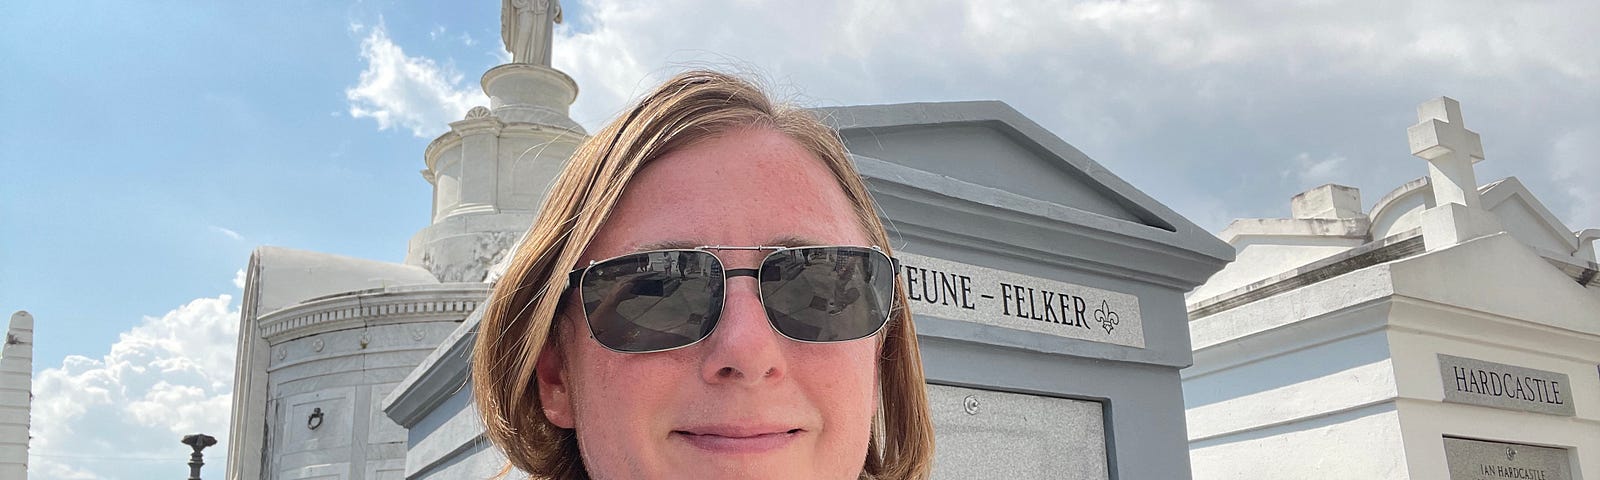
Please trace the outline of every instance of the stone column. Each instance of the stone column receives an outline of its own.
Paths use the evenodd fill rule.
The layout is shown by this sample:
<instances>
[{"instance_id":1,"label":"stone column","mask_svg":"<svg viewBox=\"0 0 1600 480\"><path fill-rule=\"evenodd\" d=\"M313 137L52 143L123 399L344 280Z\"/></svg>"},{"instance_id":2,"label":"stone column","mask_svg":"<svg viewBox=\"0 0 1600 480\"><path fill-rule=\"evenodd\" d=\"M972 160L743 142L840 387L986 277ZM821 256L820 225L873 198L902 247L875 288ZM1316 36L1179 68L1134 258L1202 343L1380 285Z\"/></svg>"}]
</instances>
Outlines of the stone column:
<instances>
[{"instance_id":1,"label":"stone column","mask_svg":"<svg viewBox=\"0 0 1600 480\"><path fill-rule=\"evenodd\" d=\"M473 213L497 213L497 198L499 170L499 133L504 124L492 117L468 119L452 123L451 130L461 136L460 157L460 201L448 215Z\"/></svg>"},{"instance_id":2,"label":"stone column","mask_svg":"<svg viewBox=\"0 0 1600 480\"><path fill-rule=\"evenodd\" d=\"M31 375L33 351L33 317L27 311L18 311L12 317L3 348L0 352L0 479L11 480L22 480L27 478L27 471L31 394Z\"/></svg>"}]
</instances>

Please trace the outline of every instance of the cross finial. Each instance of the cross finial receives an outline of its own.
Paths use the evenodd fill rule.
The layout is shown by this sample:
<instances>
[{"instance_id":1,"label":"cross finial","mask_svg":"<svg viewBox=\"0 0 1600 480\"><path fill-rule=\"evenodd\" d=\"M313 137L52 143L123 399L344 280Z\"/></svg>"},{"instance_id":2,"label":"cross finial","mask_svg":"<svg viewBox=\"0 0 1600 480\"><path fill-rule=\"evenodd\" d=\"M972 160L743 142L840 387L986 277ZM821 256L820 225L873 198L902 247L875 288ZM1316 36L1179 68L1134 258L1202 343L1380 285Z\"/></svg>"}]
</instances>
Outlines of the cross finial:
<instances>
[{"instance_id":1,"label":"cross finial","mask_svg":"<svg viewBox=\"0 0 1600 480\"><path fill-rule=\"evenodd\" d=\"M1418 123L1407 129L1412 154L1428 161L1431 187L1436 205L1456 203L1475 208L1481 207L1473 164L1484 159L1480 135L1465 128L1458 101L1447 97L1440 97L1426 102L1418 107Z\"/></svg>"},{"instance_id":2,"label":"cross finial","mask_svg":"<svg viewBox=\"0 0 1600 480\"><path fill-rule=\"evenodd\" d=\"M1459 102L1448 97L1440 97L1418 105L1418 122L1424 122L1431 119L1441 121L1464 128L1464 122L1461 115Z\"/></svg>"}]
</instances>

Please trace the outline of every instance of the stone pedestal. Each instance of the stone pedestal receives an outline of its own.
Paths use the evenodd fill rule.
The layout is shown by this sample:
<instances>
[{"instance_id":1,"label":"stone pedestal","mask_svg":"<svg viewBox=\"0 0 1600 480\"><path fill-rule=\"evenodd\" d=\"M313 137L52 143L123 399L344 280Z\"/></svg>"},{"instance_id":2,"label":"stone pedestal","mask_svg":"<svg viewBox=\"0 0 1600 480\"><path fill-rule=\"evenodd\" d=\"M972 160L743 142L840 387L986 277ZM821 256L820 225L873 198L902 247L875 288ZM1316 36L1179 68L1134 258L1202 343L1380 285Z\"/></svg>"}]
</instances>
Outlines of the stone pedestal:
<instances>
[{"instance_id":1,"label":"stone pedestal","mask_svg":"<svg viewBox=\"0 0 1600 480\"><path fill-rule=\"evenodd\" d=\"M1480 208L1471 207L1458 203L1445 203L1424 211L1421 220L1421 228L1426 250L1432 251L1451 246L1476 238L1505 231L1494 214Z\"/></svg>"},{"instance_id":2,"label":"stone pedestal","mask_svg":"<svg viewBox=\"0 0 1600 480\"><path fill-rule=\"evenodd\" d=\"M410 241L406 263L423 267L442 280L448 282L484 282L490 268L504 259L535 218L530 211L521 212L447 217L419 231Z\"/></svg>"},{"instance_id":3,"label":"stone pedestal","mask_svg":"<svg viewBox=\"0 0 1600 480\"><path fill-rule=\"evenodd\" d=\"M508 64L493 68L483 76L482 86L491 99L490 108L476 107L462 120L450 124L451 130L432 141L424 153L426 167L422 174L434 187L433 223L419 231L410 242L406 263L426 268L442 282L483 282L490 267L500 260L530 226L548 188L562 167L585 138L584 130L566 115L577 94L577 85L564 73L542 65Z\"/></svg>"},{"instance_id":4,"label":"stone pedestal","mask_svg":"<svg viewBox=\"0 0 1600 480\"><path fill-rule=\"evenodd\" d=\"M481 81L483 90L489 95L491 102L490 108L494 116L508 123L528 123L548 125L570 129L578 133L583 133L582 127L568 117L569 107L575 100L578 93L578 86L569 76L552 68L539 65L511 63L495 67L486 72Z\"/></svg>"},{"instance_id":5,"label":"stone pedestal","mask_svg":"<svg viewBox=\"0 0 1600 480\"><path fill-rule=\"evenodd\" d=\"M1329 219L1360 218L1364 217L1359 190L1355 187L1333 184L1326 184L1296 195L1291 200L1292 217L1298 219L1307 219L1318 218Z\"/></svg>"}]
</instances>

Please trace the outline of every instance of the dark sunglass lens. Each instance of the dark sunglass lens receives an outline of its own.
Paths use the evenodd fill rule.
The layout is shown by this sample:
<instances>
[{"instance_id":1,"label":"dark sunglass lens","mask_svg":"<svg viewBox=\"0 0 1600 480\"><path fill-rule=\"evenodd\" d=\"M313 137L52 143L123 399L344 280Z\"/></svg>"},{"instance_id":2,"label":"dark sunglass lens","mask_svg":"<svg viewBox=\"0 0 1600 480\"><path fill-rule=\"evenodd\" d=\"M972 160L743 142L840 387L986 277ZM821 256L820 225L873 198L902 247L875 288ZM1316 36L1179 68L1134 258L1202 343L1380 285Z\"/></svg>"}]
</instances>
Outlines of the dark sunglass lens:
<instances>
[{"instance_id":1,"label":"dark sunglass lens","mask_svg":"<svg viewBox=\"0 0 1600 480\"><path fill-rule=\"evenodd\" d=\"M605 261L590 267L582 279L580 290L591 332L596 340L606 347L623 352L643 352L682 347L704 338L715 326L723 298L721 265L713 255L702 251L684 250L640 253Z\"/></svg>"},{"instance_id":2,"label":"dark sunglass lens","mask_svg":"<svg viewBox=\"0 0 1600 480\"><path fill-rule=\"evenodd\" d=\"M775 252L763 263L761 273L761 292L766 311L775 328L785 335L796 340L819 342L854 340L868 336L878 331L887 319L893 296L894 271L888 257L880 251L859 247L807 247Z\"/></svg>"}]
</instances>

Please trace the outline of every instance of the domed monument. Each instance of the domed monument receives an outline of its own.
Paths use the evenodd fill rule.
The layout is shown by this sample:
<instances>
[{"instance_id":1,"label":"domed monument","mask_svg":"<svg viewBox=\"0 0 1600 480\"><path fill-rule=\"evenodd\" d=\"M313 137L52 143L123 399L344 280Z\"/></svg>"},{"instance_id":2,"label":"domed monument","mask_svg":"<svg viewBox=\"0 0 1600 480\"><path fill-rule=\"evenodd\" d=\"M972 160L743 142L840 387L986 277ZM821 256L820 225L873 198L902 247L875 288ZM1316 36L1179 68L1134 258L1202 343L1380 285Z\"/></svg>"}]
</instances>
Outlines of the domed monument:
<instances>
[{"instance_id":1,"label":"domed monument","mask_svg":"<svg viewBox=\"0 0 1600 480\"><path fill-rule=\"evenodd\" d=\"M491 105L475 107L425 148L423 177L433 186L432 223L413 236L403 265L279 247L260 247L250 257L242 307L227 469L228 479L307 478L396 478L404 471L406 431L381 412L380 401L488 296L490 267L503 258L531 223L546 187L587 133L567 115L578 89L571 77L549 66L552 23L561 21L560 4L553 0L505 0L502 11L504 43L513 54L512 62L490 69L481 80Z\"/></svg>"}]
</instances>

